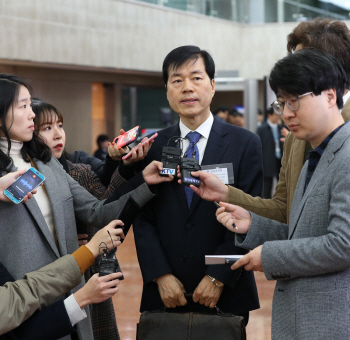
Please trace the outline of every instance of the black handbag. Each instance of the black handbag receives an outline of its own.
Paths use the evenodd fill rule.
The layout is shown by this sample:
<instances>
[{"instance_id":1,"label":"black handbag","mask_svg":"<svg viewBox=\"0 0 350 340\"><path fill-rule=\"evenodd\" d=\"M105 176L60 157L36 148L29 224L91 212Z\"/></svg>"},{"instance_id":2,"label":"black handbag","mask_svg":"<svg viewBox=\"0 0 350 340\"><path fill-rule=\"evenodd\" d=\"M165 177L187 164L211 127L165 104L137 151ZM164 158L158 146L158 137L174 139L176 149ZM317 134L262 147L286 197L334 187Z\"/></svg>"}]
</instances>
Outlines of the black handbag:
<instances>
[{"instance_id":1,"label":"black handbag","mask_svg":"<svg viewBox=\"0 0 350 340\"><path fill-rule=\"evenodd\" d=\"M243 317L231 314L223 313L216 305L217 315L197 313L195 312L181 313L167 312L165 309L161 311L146 311L141 314L139 323L137 325L137 340L211 340L215 339L226 340L246 340L245 322Z\"/></svg>"}]
</instances>

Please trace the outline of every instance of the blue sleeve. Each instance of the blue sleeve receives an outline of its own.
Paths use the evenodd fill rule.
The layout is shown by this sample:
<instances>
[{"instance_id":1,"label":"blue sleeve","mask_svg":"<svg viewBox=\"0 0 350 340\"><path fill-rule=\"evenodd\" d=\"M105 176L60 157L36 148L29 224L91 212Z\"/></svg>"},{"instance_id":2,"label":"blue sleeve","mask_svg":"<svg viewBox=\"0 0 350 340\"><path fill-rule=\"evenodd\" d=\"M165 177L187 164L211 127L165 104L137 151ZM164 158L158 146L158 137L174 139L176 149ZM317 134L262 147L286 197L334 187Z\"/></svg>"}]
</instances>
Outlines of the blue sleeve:
<instances>
[{"instance_id":1,"label":"blue sleeve","mask_svg":"<svg viewBox=\"0 0 350 340\"><path fill-rule=\"evenodd\" d=\"M0 263L0 286L2 286L7 282L11 282L15 281L14 279L7 270L1 262Z\"/></svg>"},{"instance_id":2,"label":"blue sleeve","mask_svg":"<svg viewBox=\"0 0 350 340\"><path fill-rule=\"evenodd\" d=\"M75 328L72 326L64 305L63 298L48 307L35 313L28 319L15 329L7 333L0 336L0 340L39 340L55 340L75 332Z\"/></svg>"},{"instance_id":3,"label":"blue sleeve","mask_svg":"<svg viewBox=\"0 0 350 340\"><path fill-rule=\"evenodd\" d=\"M42 310L35 313L18 327L15 329L7 333L0 336L0 340L12 340L17 339L26 340L30 340L34 339L39 340L43 340L58 339L75 331L72 326L64 304L64 299L62 299ZM14 279L0 261L0 285L2 286L7 282L11 282L15 281Z\"/></svg>"}]
</instances>

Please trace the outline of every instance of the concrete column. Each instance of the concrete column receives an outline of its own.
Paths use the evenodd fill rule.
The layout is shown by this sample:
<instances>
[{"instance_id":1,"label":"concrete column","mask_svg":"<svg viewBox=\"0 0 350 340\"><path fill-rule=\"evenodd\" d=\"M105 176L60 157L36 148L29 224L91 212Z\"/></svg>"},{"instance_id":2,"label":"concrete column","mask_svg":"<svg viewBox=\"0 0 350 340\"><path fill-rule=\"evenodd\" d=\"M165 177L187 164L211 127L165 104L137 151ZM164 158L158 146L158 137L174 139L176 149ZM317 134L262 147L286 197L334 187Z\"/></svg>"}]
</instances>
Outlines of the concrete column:
<instances>
[{"instance_id":1,"label":"concrete column","mask_svg":"<svg viewBox=\"0 0 350 340\"><path fill-rule=\"evenodd\" d=\"M254 79L246 79L245 81L244 100L245 116L245 120L246 128L251 131L255 133L256 131L257 123L258 101L258 80Z\"/></svg>"},{"instance_id":2,"label":"concrete column","mask_svg":"<svg viewBox=\"0 0 350 340\"><path fill-rule=\"evenodd\" d=\"M278 0L277 7L278 5L277 14L277 22L279 23L283 23L284 21L284 1L282 0Z\"/></svg>"},{"instance_id":3,"label":"concrete column","mask_svg":"<svg viewBox=\"0 0 350 340\"><path fill-rule=\"evenodd\" d=\"M130 90L131 109L131 125L132 127L136 126L137 122L137 88L135 87L131 87Z\"/></svg>"},{"instance_id":4,"label":"concrete column","mask_svg":"<svg viewBox=\"0 0 350 340\"><path fill-rule=\"evenodd\" d=\"M121 86L118 84L104 84L105 92L105 103L106 123L107 135L112 139L118 136L122 127L123 129L122 122L121 97Z\"/></svg>"}]
</instances>

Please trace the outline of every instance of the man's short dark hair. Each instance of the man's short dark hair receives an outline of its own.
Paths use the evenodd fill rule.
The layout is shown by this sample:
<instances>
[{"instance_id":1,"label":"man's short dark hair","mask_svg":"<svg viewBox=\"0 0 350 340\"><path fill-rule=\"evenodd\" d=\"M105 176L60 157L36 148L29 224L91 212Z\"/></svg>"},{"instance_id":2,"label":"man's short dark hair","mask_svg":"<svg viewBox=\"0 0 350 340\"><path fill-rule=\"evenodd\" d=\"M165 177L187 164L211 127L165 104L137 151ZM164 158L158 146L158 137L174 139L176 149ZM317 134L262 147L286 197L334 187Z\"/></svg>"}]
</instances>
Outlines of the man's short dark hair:
<instances>
[{"instance_id":1,"label":"man's short dark hair","mask_svg":"<svg viewBox=\"0 0 350 340\"><path fill-rule=\"evenodd\" d=\"M230 111L229 110L229 108L228 107L224 105L220 105L213 113L215 115L216 115L220 112Z\"/></svg>"},{"instance_id":2,"label":"man's short dark hair","mask_svg":"<svg viewBox=\"0 0 350 340\"><path fill-rule=\"evenodd\" d=\"M337 105L340 110L343 105L343 101L342 97L345 89L349 87L349 81L347 75L339 61L329 54L320 50L308 48L298 51L285 57L277 62L270 73L269 82L272 89L276 93L295 96L310 92L316 95L320 95L322 91L335 88L337 97Z\"/></svg>"},{"instance_id":3,"label":"man's short dark hair","mask_svg":"<svg viewBox=\"0 0 350 340\"><path fill-rule=\"evenodd\" d=\"M243 114L239 112L234 108L229 111L229 116L238 117L243 117Z\"/></svg>"},{"instance_id":4,"label":"man's short dark hair","mask_svg":"<svg viewBox=\"0 0 350 340\"><path fill-rule=\"evenodd\" d=\"M166 86L169 75L169 69L172 68L175 70L186 62L191 61L196 62L200 57L204 60L205 69L211 81L214 79L215 70L215 66L214 62L212 58L208 52L199 48L200 47L194 46L189 45L187 46L183 46L176 48L169 53L165 58L163 64L162 73L163 71L163 79Z\"/></svg>"},{"instance_id":5,"label":"man's short dark hair","mask_svg":"<svg viewBox=\"0 0 350 340\"><path fill-rule=\"evenodd\" d=\"M310 21L300 23L287 37L287 50L290 52L294 52L297 45L301 44L303 48L315 48L327 52L340 61L344 69L350 77L350 31L346 24L342 21L324 18L316 18Z\"/></svg>"},{"instance_id":6,"label":"man's short dark hair","mask_svg":"<svg viewBox=\"0 0 350 340\"><path fill-rule=\"evenodd\" d=\"M109 140L109 137L105 134L101 134L99 135L98 136L96 141L98 145L99 147L100 145L100 143L104 142Z\"/></svg>"},{"instance_id":7,"label":"man's short dark hair","mask_svg":"<svg viewBox=\"0 0 350 340\"><path fill-rule=\"evenodd\" d=\"M266 111L267 115L273 115L275 113L272 107L268 108Z\"/></svg>"}]
</instances>

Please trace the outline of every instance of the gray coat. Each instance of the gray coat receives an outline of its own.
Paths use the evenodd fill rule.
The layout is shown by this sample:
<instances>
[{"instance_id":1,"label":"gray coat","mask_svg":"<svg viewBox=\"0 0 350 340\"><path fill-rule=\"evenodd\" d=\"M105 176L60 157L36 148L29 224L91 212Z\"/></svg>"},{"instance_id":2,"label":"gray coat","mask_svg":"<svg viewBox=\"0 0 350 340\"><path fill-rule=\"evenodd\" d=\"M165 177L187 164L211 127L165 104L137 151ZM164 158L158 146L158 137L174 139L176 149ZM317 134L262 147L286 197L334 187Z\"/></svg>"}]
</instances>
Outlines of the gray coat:
<instances>
[{"instance_id":1,"label":"gray coat","mask_svg":"<svg viewBox=\"0 0 350 340\"><path fill-rule=\"evenodd\" d=\"M262 266L268 280L277 280L273 301L272 322L272 339L279 340L350 339L350 182L350 124L347 124L337 132L329 143L322 156L305 193L303 194L308 162L303 167L296 189L291 210L289 226L285 224L252 214L252 221L250 229L245 239L237 234L236 244L247 249L252 249L262 244Z\"/></svg>"},{"instance_id":2,"label":"gray coat","mask_svg":"<svg viewBox=\"0 0 350 340\"><path fill-rule=\"evenodd\" d=\"M59 247L57 248L55 241L48 228L41 212L34 198L23 204L0 202L0 229L1 235L0 242L0 260L10 273L16 280L21 278L27 273L38 269L54 261L64 255L73 253L78 247L75 217L88 225L100 228L106 225L117 216L117 212L125 200L125 196L114 202L104 205L104 201L99 201L76 182L64 171L61 164L53 157L49 162L45 164L38 160L34 160L38 169L46 178L44 183L52 208ZM154 196L149 190L145 183L135 189L131 194L136 201L141 206ZM90 318L89 317L78 324L79 339L86 340L93 339ZM83 287L84 280L82 276L82 282L76 289Z\"/></svg>"}]
</instances>

